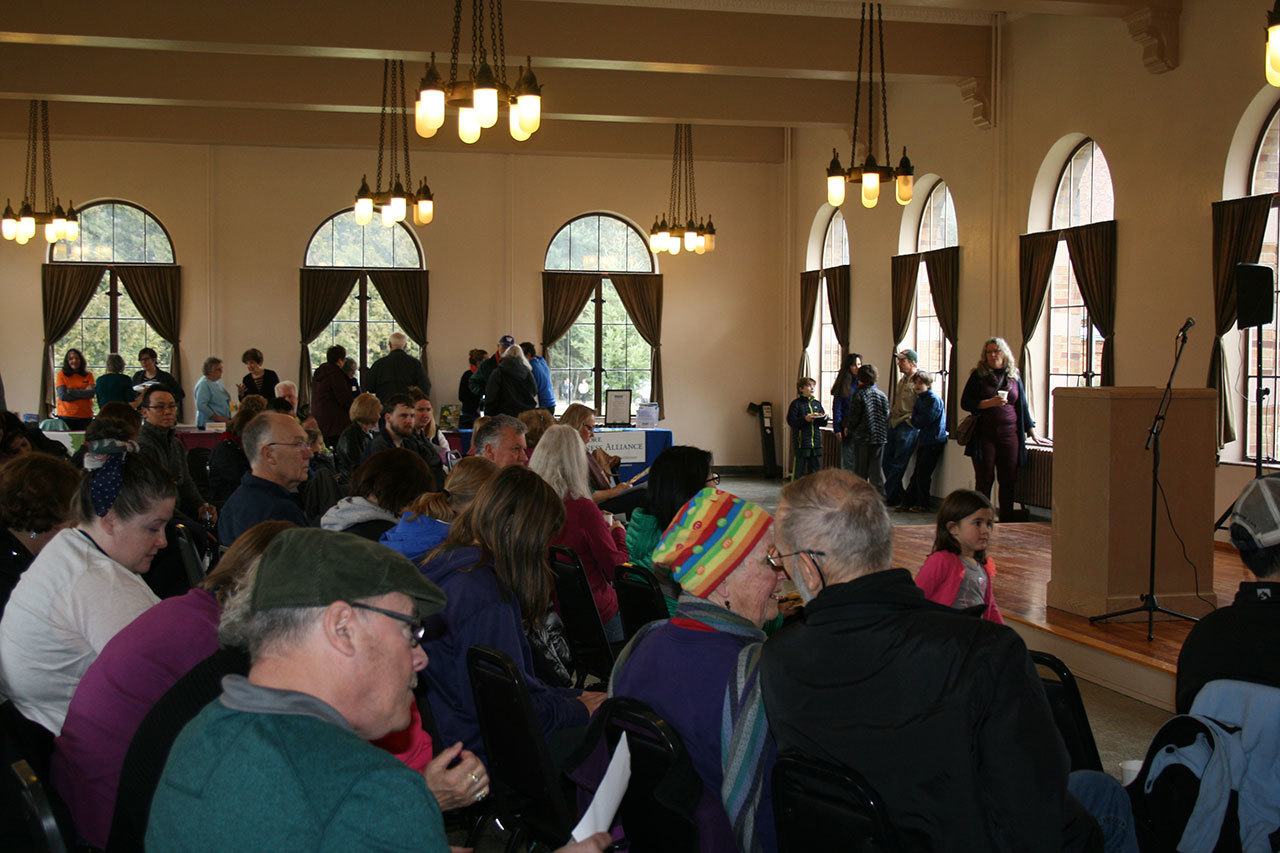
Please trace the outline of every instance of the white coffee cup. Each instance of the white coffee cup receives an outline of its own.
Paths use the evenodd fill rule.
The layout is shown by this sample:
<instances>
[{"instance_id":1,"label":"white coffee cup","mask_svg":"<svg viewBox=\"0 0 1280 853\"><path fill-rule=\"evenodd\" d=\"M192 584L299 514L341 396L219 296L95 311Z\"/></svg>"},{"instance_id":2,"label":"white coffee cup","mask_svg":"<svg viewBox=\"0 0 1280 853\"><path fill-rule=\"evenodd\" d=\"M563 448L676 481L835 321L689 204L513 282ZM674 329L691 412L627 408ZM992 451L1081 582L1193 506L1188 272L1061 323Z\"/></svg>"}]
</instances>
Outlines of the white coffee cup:
<instances>
[{"instance_id":1,"label":"white coffee cup","mask_svg":"<svg viewBox=\"0 0 1280 853\"><path fill-rule=\"evenodd\" d=\"M1009 393L1007 390L1000 390L996 393L1003 401L1007 402Z\"/></svg>"},{"instance_id":2,"label":"white coffee cup","mask_svg":"<svg viewBox=\"0 0 1280 853\"><path fill-rule=\"evenodd\" d=\"M612 513L602 511L602 515L607 526L612 526L614 517Z\"/></svg>"},{"instance_id":3,"label":"white coffee cup","mask_svg":"<svg viewBox=\"0 0 1280 853\"><path fill-rule=\"evenodd\" d=\"M1127 786L1136 780L1142 768L1144 761L1139 759L1121 761L1119 764L1122 785Z\"/></svg>"}]
</instances>

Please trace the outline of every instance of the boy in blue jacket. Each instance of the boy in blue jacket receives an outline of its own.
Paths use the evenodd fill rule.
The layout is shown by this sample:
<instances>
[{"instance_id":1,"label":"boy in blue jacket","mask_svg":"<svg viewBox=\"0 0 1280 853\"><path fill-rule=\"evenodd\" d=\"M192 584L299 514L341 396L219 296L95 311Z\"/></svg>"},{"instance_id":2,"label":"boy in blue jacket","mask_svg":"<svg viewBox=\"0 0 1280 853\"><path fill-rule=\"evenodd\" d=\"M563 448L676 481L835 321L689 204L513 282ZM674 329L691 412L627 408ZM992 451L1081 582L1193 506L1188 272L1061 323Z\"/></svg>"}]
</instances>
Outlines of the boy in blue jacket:
<instances>
[{"instance_id":1,"label":"boy in blue jacket","mask_svg":"<svg viewBox=\"0 0 1280 853\"><path fill-rule=\"evenodd\" d=\"M899 509L912 512L928 512L932 510L931 484L934 471L948 440L944 405L940 398L931 391L933 377L927 372L918 370L911 377L917 395L911 417L911 425L918 430L915 468Z\"/></svg>"},{"instance_id":2,"label":"boy in blue jacket","mask_svg":"<svg viewBox=\"0 0 1280 853\"><path fill-rule=\"evenodd\" d=\"M792 431L793 459L793 480L797 480L804 475L815 472L821 467L822 443L819 428L827 423L827 418L820 401L813 395L817 384L814 379L806 377L798 380L796 385L799 395L788 407L787 422Z\"/></svg>"}]
</instances>

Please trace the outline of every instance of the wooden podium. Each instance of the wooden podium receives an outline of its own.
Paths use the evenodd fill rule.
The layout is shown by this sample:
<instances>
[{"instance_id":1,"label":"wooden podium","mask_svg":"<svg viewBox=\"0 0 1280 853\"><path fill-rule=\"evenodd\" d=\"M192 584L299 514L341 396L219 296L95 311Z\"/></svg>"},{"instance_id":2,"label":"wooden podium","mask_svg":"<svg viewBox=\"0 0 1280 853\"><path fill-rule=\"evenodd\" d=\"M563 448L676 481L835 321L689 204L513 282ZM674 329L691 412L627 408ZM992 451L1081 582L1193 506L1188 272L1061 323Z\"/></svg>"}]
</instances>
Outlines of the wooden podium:
<instances>
[{"instance_id":1,"label":"wooden podium","mask_svg":"<svg viewBox=\"0 0 1280 853\"><path fill-rule=\"evenodd\" d=\"M1054 428L1052 574L1046 593L1047 605L1085 617L1141 605L1139 595L1148 589L1152 452L1143 449L1162 394L1162 388L1113 387L1109 388L1059 388L1054 391ZM1214 601L1213 550L1216 392L1210 389L1174 389L1162 438L1161 481L1176 528L1185 543L1187 556L1198 570L1198 589L1205 598ZM1160 605L1191 615L1203 615L1210 607L1195 596L1196 579L1170 526L1162 498L1157 506L1156 590ZM1146 621L1144 612L1117 621Z\"/></svg>"}]
</instances>

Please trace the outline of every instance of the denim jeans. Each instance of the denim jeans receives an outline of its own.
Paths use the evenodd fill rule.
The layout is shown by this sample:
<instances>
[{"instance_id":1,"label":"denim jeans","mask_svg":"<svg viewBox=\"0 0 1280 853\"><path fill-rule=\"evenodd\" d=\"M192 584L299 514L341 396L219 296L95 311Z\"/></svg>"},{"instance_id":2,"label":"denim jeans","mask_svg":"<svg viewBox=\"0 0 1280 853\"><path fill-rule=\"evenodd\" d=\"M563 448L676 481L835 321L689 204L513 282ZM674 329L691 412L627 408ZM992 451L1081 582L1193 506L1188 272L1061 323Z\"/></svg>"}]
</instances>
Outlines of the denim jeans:
<instances>
[{"instance_id":1,"label":"denim jeans","mask_svg":"<svg viewBox=\"0 0 1280 853\"><path fill-rule=\"evenodd\" d=\"M624 639L624 630L620 613L609 620L603 623L604 633L609 643L621 643Z\"/></svg>"},{"instance_id":2,"label":"denim jeans","mask_svg":"<svg viewBox=\"0 0 1280 853\"><path fill-rule=\"evenodd\" d=\"M883 454L884 491L888 502L896 505L903 497L903 486L902 479L914 451L918 430L912 427L909 422L905 422L889 430Z\"/></svg>"},{"instance_id":3,"label":"denim jeans","mask_svg":"<svg viewBox=\"0 0 1280 853\"><path fill-rule=\"evenodd\" d=\"M1107 774L1099 771L1082 770L1071 772L1068 777L1068 791L1098 823L1103 833L1105 853L1139 853L1130 798L1119 782Z\"/></svg>"},{"instance_id":4,"label":"denim jeans","mask_svg":"<svg viewBox=\"0 0 1280 853\"><path fill-rule=\"evenodd\" d=\"M857 459L856 445L853 440L843 441L841 447L841 469L856 473L856 457Z\"/></svg>"}]
</instances>

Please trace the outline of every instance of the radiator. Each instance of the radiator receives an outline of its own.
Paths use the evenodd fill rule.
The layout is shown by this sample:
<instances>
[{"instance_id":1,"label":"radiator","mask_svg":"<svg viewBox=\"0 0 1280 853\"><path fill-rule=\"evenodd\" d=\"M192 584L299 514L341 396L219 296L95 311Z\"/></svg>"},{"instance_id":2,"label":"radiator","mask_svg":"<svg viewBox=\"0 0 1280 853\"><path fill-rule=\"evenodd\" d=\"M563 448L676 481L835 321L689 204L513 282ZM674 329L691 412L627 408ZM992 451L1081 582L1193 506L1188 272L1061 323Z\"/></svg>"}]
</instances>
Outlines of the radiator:
<instances>
[{"instance_id":1,"label":"radiator","mask_svg":"<svg viewBox=\"0 0 1280 853\"><path fill-rule=\"evenodd\" d=\"M1015 493L1015 500L1025 506L1032 506L1051 509L1053 452L1051 448L1028 446L1027 464L1021 467Z\"/></svg>"}]
</instances>

